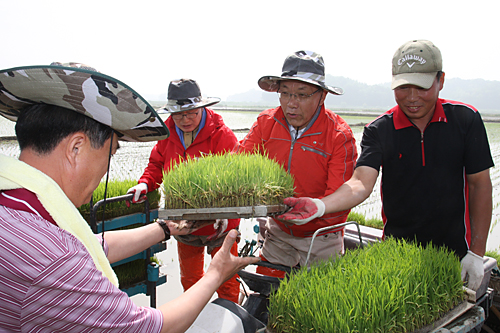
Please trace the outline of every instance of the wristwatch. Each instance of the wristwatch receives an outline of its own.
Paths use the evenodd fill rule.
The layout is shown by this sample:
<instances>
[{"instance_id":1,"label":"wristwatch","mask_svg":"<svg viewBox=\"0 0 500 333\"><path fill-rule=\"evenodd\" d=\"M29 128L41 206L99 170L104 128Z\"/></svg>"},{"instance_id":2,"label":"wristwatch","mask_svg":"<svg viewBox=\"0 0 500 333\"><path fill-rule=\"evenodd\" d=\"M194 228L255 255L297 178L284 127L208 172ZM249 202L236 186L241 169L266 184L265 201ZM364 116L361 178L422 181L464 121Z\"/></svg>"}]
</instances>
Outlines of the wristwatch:
<instances>
[{"instance_id":1,"label":"wristwatch","mask_svg":"<svg viewBox=\"0 0 500 333\"><path fill-rule=\"evenodd\" d=\"M166 241L169 240L171 236L170 234L170 230L168 226L164 220L158 219L156 222L160 225L164 232L165 236L164 240L162 241Z\"/></svg>"}]
</instances>

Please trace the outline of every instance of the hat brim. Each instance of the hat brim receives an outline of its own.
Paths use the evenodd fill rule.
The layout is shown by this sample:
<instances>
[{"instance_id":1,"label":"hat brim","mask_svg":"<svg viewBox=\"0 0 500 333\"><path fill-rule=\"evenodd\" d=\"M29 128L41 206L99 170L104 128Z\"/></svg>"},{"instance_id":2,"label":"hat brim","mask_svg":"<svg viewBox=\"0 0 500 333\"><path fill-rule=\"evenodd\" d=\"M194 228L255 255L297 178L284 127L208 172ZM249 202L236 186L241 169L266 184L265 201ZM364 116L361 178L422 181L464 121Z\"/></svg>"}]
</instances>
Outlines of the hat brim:
<instances>
[{"instance_id":1,"label":"hat brim","mask_svg":"<svg viewBox=\"0 0 500 333\"><path fill-rule=\"evenodd\" d=\"M216 104L220 102L220 98L214 97L208 97L206 98L201 98L199 102L196 102L184 104L179 101L175 100L168 100L167 104L164 105L161 109L161 111L169 113L174 113L186 111L203 107L207 107Z\"/></svg>"},{"instance_id":2,"label":"hat brim","mask_svg":"<svg viewBox=\"0 0 500 333\"><path fill-rule=\"evenodd\" d=\"M104 74L86 69L53 65L41 66L26 66L0 70L0 115L16 122L21 110L28 105L43 103L60 106L83 114L95 120L112 128L121 134L120 141L155 141L167 138L169 134L168 129L154 109L145 99L124 83Z\"/></svg>"},{"instance_id":3,"label":"hat brim","mask_svg":"<svg viewBox=\"0 0 500 333\"><path fill-rule=\"evenodd\" d=\"M405 73L394 75L392 77L391 89L395 89L401 86L406 85L414 85L420 87L424 89L429 89L433 84L436 78L437 72L431 72L429 73Z\"/></svg>"},{"instance_id":4,"label":"hat brim","mask_svg":"<svg viewBox=\"0 0 500 333\"><path fill-rule=\"evenodd\" d=\"M324 85L316 81L298 77L264 76L258 80L258 84L260 88L266 91L271 92L277 92L279 88L279 81L292 80L300 81L314 85L319 87L335 95L342 95L343 91L341 88L332 86Z\"/></svg>"}]
</instances>

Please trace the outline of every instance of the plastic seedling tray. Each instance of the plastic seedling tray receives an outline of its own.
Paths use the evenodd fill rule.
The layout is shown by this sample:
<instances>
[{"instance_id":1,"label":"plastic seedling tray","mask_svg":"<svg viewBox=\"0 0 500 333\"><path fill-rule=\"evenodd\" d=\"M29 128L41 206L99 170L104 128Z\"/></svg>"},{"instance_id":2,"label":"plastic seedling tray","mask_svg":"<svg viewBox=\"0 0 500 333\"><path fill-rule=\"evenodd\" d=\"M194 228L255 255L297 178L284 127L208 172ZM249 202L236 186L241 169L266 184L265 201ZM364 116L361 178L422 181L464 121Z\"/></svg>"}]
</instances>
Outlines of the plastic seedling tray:
<instances>
[{"instance_id":1,"label":"plastic seedling tray","mask_svg":"<svg viewBox=\"0 0 500 333\"><path fill-rule=\"evenodd\" d=\"M285 205L280 204L276 205L263 205L255 206L233 207L194 208L190 209L158 209L158 217L167 220L203 220L226 219L246 218L263 217L279 215L287 211L289 207Z\"/></svg>"},{"instance_id":2,"label":"plastic seedling tray","mask_svg":"<svg viewBox=\"0 0 500 333\"><path fill-rule=\"evenodd\" d=\"M475 304L465 301L463 301L456 306L448 312L443 315L443 317L435 322L428 325L418 330L411 332L414 333L426 333L430 332L433 333L438 330L450 323L475 306Z\"/></svg>"}]
</instances>

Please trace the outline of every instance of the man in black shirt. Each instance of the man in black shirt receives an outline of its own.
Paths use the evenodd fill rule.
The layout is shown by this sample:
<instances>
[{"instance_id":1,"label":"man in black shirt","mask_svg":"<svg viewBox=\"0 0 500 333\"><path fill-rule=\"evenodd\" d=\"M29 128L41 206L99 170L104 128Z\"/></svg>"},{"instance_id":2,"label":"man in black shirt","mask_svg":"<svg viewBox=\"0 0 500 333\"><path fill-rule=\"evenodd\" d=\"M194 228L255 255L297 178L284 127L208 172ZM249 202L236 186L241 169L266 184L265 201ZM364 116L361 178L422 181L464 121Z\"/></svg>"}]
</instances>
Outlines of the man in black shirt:
<instances>
[{"instance_id":1,"label":"man in black shirt","mask_svg":"<svg viewBox=\"0 0 500 333\"><path fill-rule=\"evenodd\" d=\"M479 112L472 106L439 98L439 93L443 87L445 74L442 70L442 60L440 50L427 40L413 40L402 45L393 56L392 85L397 105L365 127L361 144L362 152L357 162L355 171L351 179L343 184L336 192L318 201L310 198L286 198L285 203L295 208L277 218L293 223L317 217L322 211L326 214L351 208L361 203L371 194L382 166L382 191L384 235L414 240L424 245L430 242L438 246L445 245L461 258L463 279L469 275L469 288L478 290L484 275L483 261L492 213L492 188L489 170L494 164L492 159L486 132Z\"/></svg>"}]
</instances>

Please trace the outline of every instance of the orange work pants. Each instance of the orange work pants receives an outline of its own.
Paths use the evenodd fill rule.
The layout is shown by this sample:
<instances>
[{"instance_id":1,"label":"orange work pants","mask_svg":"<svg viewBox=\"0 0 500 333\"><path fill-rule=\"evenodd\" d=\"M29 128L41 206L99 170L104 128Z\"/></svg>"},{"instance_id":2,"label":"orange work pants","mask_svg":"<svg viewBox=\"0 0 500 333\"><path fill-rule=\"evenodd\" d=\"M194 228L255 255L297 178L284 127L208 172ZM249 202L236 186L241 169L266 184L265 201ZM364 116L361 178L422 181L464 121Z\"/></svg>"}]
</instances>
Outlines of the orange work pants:
<instances>
[{"instance_id":1,"label":"orange work pants","mask_svg":"<svg viewBox=\"0 0 500 333\"><path fill-rule=\"evenodd\" d=\"M185 292L193 285L204 275L204 252L207 247L198 247L185 244L181 242L177 242L180 268L181 283ZM218 296L225 299L238 303L238 301L240 290L240 284L236 279L239 275L235 275L222 284L217 290ZM233 255L238 256L237 242L235 242L230 251ZM220 249L220 247L215 247L210 256L213 258Z\"/></svg>"}]
</instances>

